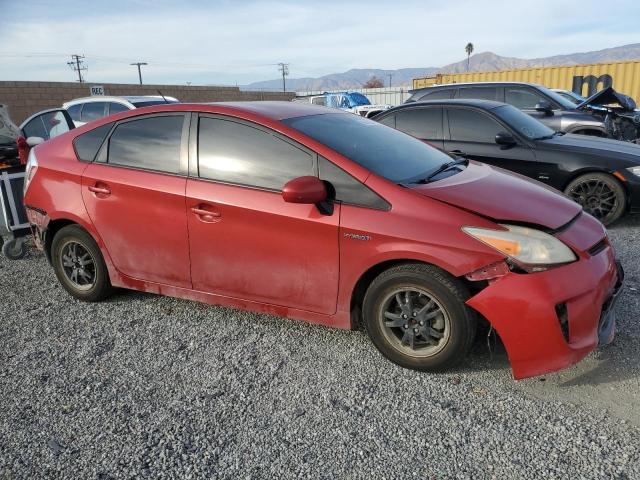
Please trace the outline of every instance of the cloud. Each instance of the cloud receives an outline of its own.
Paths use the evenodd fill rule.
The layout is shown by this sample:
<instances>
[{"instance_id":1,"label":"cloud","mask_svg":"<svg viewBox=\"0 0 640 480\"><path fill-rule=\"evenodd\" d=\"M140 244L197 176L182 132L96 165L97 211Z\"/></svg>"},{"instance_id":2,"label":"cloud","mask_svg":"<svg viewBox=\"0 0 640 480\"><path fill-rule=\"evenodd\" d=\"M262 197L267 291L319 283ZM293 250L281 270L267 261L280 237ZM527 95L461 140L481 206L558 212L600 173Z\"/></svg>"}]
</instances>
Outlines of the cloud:
<instances>
[{"instance_id":1,"label":"cloud","mask_svg":"<svg viewBox=\"0 0 640 480\"><path fill-rule=\"evenodd\" d=\"M638 2L621 2L617 8L608 10L594 0L558 2L543 0L534 3L499 0L490 2L413 0L396 2L361 1L357 0L316 2L290 1L206 1L174 2L144 0L91 4L72 1L53 3L26 0L20 3L20 10L32 12L22 16L0 16L2 34L0 79L31 80L73 80L73 71L65 64L70 53L86 54L87 80L101 82L129 82L137 80L137 71L129 63L144 60L150 64L142 70L146 82L241 83L278 77L277 62L290 62L291 77L314 76L357 68L390 68L439 66L463 59L465 43L472 41L477 51L493 51L501 55L529 58L600 49L640 41L635 22L640 13ZM6 56L23 52L48 52L58 55L29 57ZM7 10L6 0L0 0L0 10Z\"/></svg>"}]
</instances>

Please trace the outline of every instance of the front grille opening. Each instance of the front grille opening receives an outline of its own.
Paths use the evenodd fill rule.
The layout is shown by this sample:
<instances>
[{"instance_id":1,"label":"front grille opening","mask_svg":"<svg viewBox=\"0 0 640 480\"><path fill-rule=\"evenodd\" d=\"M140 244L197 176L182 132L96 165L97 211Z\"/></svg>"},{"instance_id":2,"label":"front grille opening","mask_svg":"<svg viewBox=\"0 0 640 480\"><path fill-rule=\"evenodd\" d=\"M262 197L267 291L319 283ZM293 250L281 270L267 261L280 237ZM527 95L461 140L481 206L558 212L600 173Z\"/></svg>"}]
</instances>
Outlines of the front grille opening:
<instances>
[{"instance_id":1,"label":"front grille opening","mask_svg":"<svg viewBox=\"0 0 640 480\"><path fill-rule=\"evenodd\" d=\"M566 303L560 303L555 306L555 310L559 321L560 327L566 342L569 343L569 329L568 312Z\"/></svg>"},{"instance_id":2,"label":"front grille opening","mask_svg":"<svg viewBox=\"0 0 640 480\"><path fill-rule=\"evenodd\" d=\"M603 251L607 246L608 245L607 238L605 237L589 249L588 252L590 256L594 256Z\"/></svg>"}]
</instances>

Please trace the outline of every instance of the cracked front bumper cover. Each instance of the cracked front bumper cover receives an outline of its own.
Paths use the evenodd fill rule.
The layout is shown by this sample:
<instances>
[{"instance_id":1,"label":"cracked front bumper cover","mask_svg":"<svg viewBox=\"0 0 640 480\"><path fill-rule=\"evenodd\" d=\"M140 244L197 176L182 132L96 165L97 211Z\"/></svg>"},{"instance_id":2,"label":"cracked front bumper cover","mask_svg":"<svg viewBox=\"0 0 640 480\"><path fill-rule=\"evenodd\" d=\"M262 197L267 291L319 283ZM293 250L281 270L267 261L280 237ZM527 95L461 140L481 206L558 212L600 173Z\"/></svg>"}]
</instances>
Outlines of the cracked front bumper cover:
<instances>
[{"instance_id":1,"label":"cracked front bumper cover","mask_svg":"<svg viewBox=\"0 0 640 480\"><path fill-rule=\"evenodd\" d=\"M498 333L507 351L514 378L520 379L556 371L576 363L599 345L612 341L615 330L615 307L622 288L623 271L615 260L612 248L608 246L597 255L539 273L527 274L510 273L498 279L469 300L467 304L485 317ZM556 305L566 305L568 324L568 342L563 333Z\"/></svg>"}]
</instances>

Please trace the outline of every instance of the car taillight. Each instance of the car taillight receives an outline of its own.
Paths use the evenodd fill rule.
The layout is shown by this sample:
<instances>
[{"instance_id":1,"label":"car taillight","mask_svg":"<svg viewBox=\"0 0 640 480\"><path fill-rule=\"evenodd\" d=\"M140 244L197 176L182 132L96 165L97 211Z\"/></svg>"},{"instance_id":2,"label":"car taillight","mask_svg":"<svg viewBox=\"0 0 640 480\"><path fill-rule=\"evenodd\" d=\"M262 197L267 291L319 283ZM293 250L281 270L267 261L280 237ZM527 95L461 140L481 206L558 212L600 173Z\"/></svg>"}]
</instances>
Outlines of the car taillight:
<instances>
[{"instance_id":1,"label":"car taillight","mask_svg":"<svg viewBox=\"0 0 640 480\"><path fill-rule=\"evenodd\" d=\"M26 194L28 187L30 183L34 177L38 167L37 159L35 153L35 148L32 148L29 153L28 160L26 165L24 182L23 187L23 195Z\"/></svg>"}]
</instances>

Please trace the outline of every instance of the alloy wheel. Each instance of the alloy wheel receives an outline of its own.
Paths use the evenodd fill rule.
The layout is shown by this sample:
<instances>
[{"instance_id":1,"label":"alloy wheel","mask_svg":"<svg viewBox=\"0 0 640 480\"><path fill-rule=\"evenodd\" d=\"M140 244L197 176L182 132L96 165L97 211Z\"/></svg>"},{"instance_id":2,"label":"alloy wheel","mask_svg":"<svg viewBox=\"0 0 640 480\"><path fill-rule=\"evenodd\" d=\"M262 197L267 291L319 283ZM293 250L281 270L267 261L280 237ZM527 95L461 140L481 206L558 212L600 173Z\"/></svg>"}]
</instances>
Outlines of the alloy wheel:
<instances>
[{"instance_id":1,"label":"alloy wheel","mask_svg":"<svg viewBox=\"0 0 640 480\"><path fill-rule=\"evenodd\" d=\"M415 357L428 357L436 354L444 348L450 338L451 322L447 312L432 294L414 287L404 287L393 290L382 303L380 319L384 336L395 348L407 355Z\"/></svg>"},{"instance_id":2,"label":"alloy wheel","mask_svg":"<svg viewBox=\"0 0 640 480\"><path fill-rule=\"evenodd\" d=\"M618 205L618 199L616 193L607 182L600 179L588 179L573 186L568 193L569 197L581 205L586 212L599 219L603 219L615 211Z\"/></svg>"},{"instance_id":3,"label":"alloy wheel","mask_svg":"<svg viewBox=\"0 0 640 480\"><path fill-rule=\"evenodd\" d=\"M81 290L89 290L95 285L96 279L96 270L95 261L89 251L79 242L72 240L68 240L61 248L60 262L65 276L74 288Z\"/></svg>"}]
</instances>

